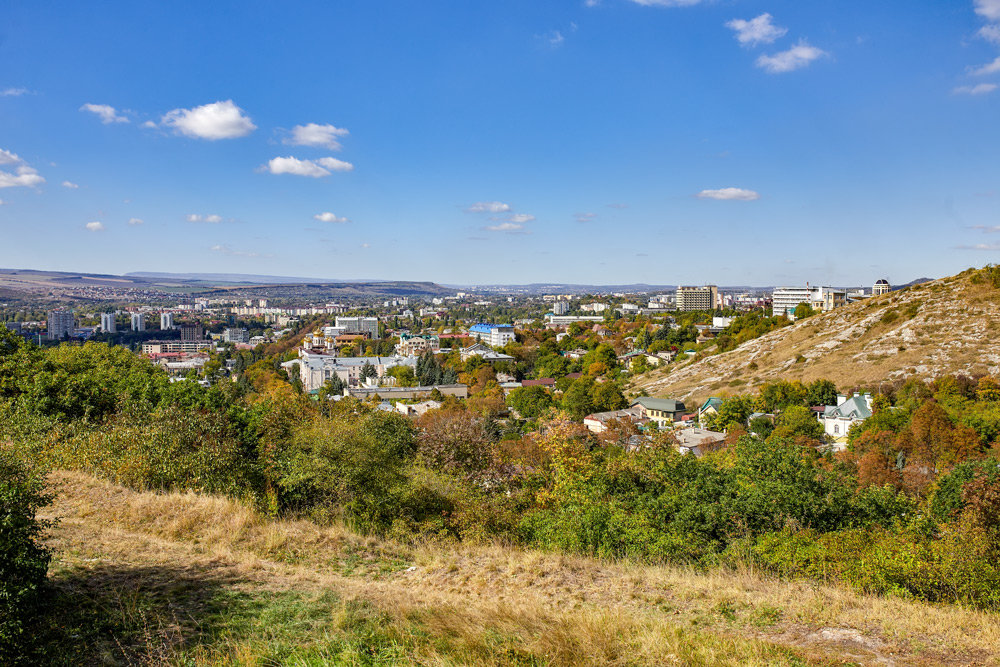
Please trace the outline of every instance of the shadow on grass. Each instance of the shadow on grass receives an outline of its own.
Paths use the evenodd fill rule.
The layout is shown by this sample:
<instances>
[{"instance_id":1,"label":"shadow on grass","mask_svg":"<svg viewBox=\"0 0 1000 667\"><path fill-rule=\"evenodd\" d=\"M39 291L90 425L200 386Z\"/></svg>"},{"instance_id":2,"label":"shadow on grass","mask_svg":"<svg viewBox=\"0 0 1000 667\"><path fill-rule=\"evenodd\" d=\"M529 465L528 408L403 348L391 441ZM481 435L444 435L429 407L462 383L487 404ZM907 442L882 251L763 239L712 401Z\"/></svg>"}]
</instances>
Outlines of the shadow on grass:
<instances>
[{"instance_id":1,"label":"shadow on grass","mask_svg":"<svg viewBox=\"0 0 1000 667\"><path fill-rule=\"evenodd\" d=\"M164 662L192 643L205 631L205 621L217 615L216 601L237 582L223 570L201 572L182 567L130 567L99 564L93 567L79 567L52 574L34 638L32 655L26 657L26 664L47 665L85 665L152 664Z\"/></svg>"},{"instance_id":2,"label":"shadow on grass","mask_svg":"<svg viewBox=\"0 0 1000 667\"><path fill-rule=\"evenodd\" d=\"M80 566L51 574L46 599L41 611L31 655L25 656L24 665L138 665L181 664L205 665L248 661L255 664L278 664L302 662L313 664L399 664L407 661L398 634L387 631L393 620L368 601L344 600L332 591L271 591L248 585L222 567L200 571L182 567L133 567L98 564L93 567Z\"/></svg>"}]
</instances>

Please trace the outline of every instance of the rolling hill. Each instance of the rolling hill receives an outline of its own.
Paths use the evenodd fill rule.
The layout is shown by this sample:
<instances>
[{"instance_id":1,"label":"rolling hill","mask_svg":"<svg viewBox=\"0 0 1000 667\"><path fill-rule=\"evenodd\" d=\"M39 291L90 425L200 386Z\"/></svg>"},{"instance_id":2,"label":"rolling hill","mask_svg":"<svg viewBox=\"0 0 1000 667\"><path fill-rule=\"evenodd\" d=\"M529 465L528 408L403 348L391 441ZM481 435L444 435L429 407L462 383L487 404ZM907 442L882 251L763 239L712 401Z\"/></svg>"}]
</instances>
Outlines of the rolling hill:
<instances>
[{"instance_id":1,"label":"rolling hill","mask_svg":"<svg viewBox=\"0 0 1000 667\"><path fill-rule=\"evenodd\" d=\"M638 378L633 389L653 395L689 400L744 392L760 384L781 379L807 382L820 378L831 379L842 390L899 378L930 378L949 373L1000 374L1000 291L987 284L975 284L972 279L976 272L972 269L957 275L915 285L799 321L722 354L711 354L678 363Z\"/></svg>"}]
</instances>

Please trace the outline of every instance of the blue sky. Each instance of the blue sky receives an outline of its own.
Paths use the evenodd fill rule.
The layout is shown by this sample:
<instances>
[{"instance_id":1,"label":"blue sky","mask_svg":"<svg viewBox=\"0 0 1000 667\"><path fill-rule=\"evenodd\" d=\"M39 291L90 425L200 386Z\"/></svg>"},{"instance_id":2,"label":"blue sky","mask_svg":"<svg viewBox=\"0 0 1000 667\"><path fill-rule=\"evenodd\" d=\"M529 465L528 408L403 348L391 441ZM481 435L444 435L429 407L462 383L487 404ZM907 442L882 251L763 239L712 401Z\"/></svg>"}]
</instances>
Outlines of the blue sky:
<instances>
[{"instance_id":1,"label":"blue sky","mask_svg":"<svg viewBox=\"0 0 1000 667\"><path fill-rule=\"evenodd\" d=\"M96 272L161 271L236 272L342 278L388 278L460 283L584 282L588 283L857 284L941 276L1000 258L1000 0L841 2L650 0L451 2L6 2L0 22L0 266Z\"/></svg>"}]
</instances>

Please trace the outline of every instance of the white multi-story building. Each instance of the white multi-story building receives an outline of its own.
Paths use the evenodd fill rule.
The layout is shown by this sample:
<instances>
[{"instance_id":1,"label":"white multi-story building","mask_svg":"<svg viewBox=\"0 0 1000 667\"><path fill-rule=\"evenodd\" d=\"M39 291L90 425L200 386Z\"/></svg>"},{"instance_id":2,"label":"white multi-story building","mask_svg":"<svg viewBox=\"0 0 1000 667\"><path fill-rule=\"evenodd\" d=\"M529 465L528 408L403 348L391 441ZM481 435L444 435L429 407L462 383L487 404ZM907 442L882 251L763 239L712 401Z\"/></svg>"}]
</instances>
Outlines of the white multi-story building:
<instances>
[{"instance_id":1,"label":"white multi-story building","mask_svg":"<svg viewBox=\"0 0 1000 667\"><path fill-rule=\"evenodd\" d=\"M469 330L469 335L493 347L502 347L508 343L515 341L515 335L513 325L501 325L482 323L471 326Z\"/></svg>"},{"instance_id":2,"label":"white multi-story building","mask_svg":"<svg viewBox=\"0 0 1000 667\"><path fill-rule=\"evenodd\" d=\"M142 354L146 355L170 353L194 353L211 348L211 342L200 340L172 340L170 341L149 341L142 344Z\"/></svg>"},{"instance_id":3,"label":"white multi-story building","mask_svg":"<svg viewBox=\"0 0 1000 667\"><path fill-rule=\"evenodd\" d=\"M554 326L563 326L578 322L604 322L605 317L596 315L545 315L549 325Z\"/></svg>"},{"instance_id":4,"label":"white multi-story building","mask_svg":"<svg viewBox=\"0 0 1000 667\"><path fill-rule=\"evenodd\" d=\"M823 286L788 287L776 288L772 294L772 314L776 316L785 315L794 320L794 310L800 304L805 303L817 311L827 311L845 305L847 301L846 290Z\"/></svg>"},{"instance_id":5,"label":"white multi-story building","mask_svg":"<svg viewBox=\"0 0 1000 667\"><path fill-rule=\"evenodd\" d=\"M131 330L139 332L145 331L145 319L143 313L131 313Z\"/></svg>"},{"instance_id":6,"label":"white multi-story building","mask_svg":"<svg viewBox=\"0 0 1000 667\"><path fill-rule=\"evenodd\" d=\"M223 341L227 343L248 343L250 339L248 330L244 328L226 328L223 333Z\"/></svg>"},{"instance_id":7,"label":"white multi-story building","mask_svg":"<svg viewBox=\"0 0 1000 667\"><path fill-rule=\"evenodd\" d=\"M553 304L552 311L553 314L558 316L567 314L570 309L570 304L565 301L558 301Z\"/></svg>"},{"instance_id":8,"label":"white multi-story building","mask_svg":"<svg viewBox=\"0 0 1000 667\"><path fill-rule=\"evenodd\" d=\"M67 336L72 335L75 327L73 311L57 309L49 311L47 319L47 340L60 340Z\"/></svg>"},{"instance_id":9,"label":"white multi-story building","mask_svg":"<svg viewBox=\"0 0 1000 667\"><path fill-rule=\"evenodd\" d=\"M718 297L718 288L714 285L707 285L705 286L679 286L676 292L676 305L678 311L683 311L713 310L717 307Z\"/></svg>"},{"instance_id":10,"label":"white multi-story building","mask_svg":"<svg viewBox=\"0 0 1000 667\"><path fill-rule=\"evenodd\" d=\"M362 373L366 364L371 364L375 371L376 378L383 378L390 368L402 365L409 366L415 369L417 360L416 356L364 357L338 357L328 354L317 354L301 348L299 358L281 364L287 370L296 365L299 370L299 377L306 391L312 391L320 388L336 374L347 387L355 387L362 384Z\"/></svg>"},{"instance_id":11,"label":"white multi-story building","mask_svg":"<svg viewBox=\"0 0 1000 667\"><path fill-rule=\"evenodd\" d=\"M872 289L872 296L878 296L882 294L885 294L891 291L891 287L889 283L886 279L879 279L874 285Z\"/></svg>"},{"instance_id":12,"label":"white multi-story building","mask_svg":"<svg viewBox=\"0 0 1000 667\"><path fill-rule=\"evenodd\" d=\"M362 334L367 333L374 340L379 339L379 334L378 319L374 317L342 317L338 316L336 318L336 327L343 329L344 333Z\"/></svg>"},{"instance_id":13,"label":"white multi-story building","mask_svg":"<svg viewBox=\"0 0 1000 667\"><path fill-rule=\"evenodd\" d=\"M115 313L101 313L101 321L100 328L103 333L116 333Z\"/></svg>"},{"instance_id":14,"label":"white multi-story building","mask_svg":"<svg viewBox=\"0 0 1000 667\"><path fill-rule=\"evenodd\" d=\"M160 330L171 330L174 328L173 321L173 313L165 312L160 314Z\"/></svg>"}]
</instances>

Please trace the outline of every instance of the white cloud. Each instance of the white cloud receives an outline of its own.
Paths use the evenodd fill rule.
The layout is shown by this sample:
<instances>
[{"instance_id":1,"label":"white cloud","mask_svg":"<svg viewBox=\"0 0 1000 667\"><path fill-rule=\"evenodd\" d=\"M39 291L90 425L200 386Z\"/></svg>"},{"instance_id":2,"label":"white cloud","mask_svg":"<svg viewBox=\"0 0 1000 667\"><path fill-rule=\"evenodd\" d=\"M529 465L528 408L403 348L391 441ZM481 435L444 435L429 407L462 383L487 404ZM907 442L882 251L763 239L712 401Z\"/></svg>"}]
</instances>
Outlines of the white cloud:
<instances>
[{"instance_id":1,"label":"white cloud","mask_svg":"<svg viewBox=\"0 0 1000 667\"><path fill-rule=\"evenodd\" d=\"M494 201L488 201L484 202L477 202L467 208L465 212L474 213L503 213L511 211L511 206L505 203Z\"/></svg>"},{"instance_id":2,"label":"white cloud","mask_svg":"<svg viewBox=\"0 0 1000 667\"><path fill-rule=\"evenodd\" d=\"M982 27L977 33L979 37L995 44L1000 45L1000 24L990 24Z\"/></svg>"},{"instance_id":3,"label":"white cloud","mask_svg":"<svg viewBox=\"0 0 1000 667\"><path fill-rule=\"evenodd\" d=\"M614 203L606 205L610 208L617 209L626 209L630 206L629 205L624 203Z\"/></svg>"},{"instance_id":4,"label":"white cloud","mask_svg":"<svg viewBox=\"0 0 1000 667\"><path fill-rule=\"evenodd\" d=\"M21 164L22 162L21 158L18 155L0 148L0 165L17 164Z\"/></svg>"},{"instance_id":5,"label":"white cloud","mask_svg":"<svg viewBox=\"0 0 1000 667\"><path fill-rule=\"evenodd\" d=\"M263 255L255 251L243 251L235 249L228 245L224 244L218 244L211 247L209 250L228 256L252 258L267 257L271 257L271 255Z\"/></svg>"},{"instance_id":6,"label":"white cloud","mask_svg":"<svg viewBox=\"0 0 1000 667\"><path fill-rule=\"evenodd\" d=\"M16 97L24 95L30 92L24 88L7 88L0 91L0 97Z\"/></svg>"},{"instance_id":7,"label":"white cloud","mask_svg":"<svg viewBox=\"0 0 1000 667\"><path fill-rule=\"evenodd\" d=\"M974 225L969 228L979 230L988 233L995 233L1000 232L1000 225L989 226L985 225Z\"/></svg>"},{"instance_id":8,"label":"white cloud","mask_svg":"<svg viewBox=\"0 0 1000 667\"><path fill-rule=\"evenodd\" d=\"M4 200L0 199L0 206L5 205L5 204Z\"/></svg>"},{"instance_id":9,"label":"white cloud","mask_svg":"<svg viewBox=\"0 0 1000 667\"><path fill-rule=\"evenodd\" d=\"M275 157L260 169L264 171L268 171L273 174L289 174L317 178L328 176L334 171L350 171L354 169L353 164L330 157L321 158L314 160L301 160L294 157Z\"/></svg>"},{"instance_id":10,"label":"white cloud","mask_svg":"<svg viewBox=\"0 0 1000 667\"><path fill-rule=\"evenodd\" d=\"M759 194L755 191L746 189L731 187L719 189L707 189L700 192L695 196L704 199L744 201L753 201L759 199Z\"/></svg>"},{"instance_id":11,"label":"white cloud","mask_svg":"<svg viewBox=\"0 0 1000 667\"><path fill-rule=\"evenodd\" d=\"M154 121L148 120L141 124L143 128L150 128L154 129L158 127L158 126Z\"/></svg>"},{"instance_id":12,"label":"white cloud","mask_svg":"<svg viewBox=\"0 0 1000 667\"><path fill-rule=\"evenodd\" d=\"M331 212L325 212L314 215L313 218L318 221L330 223L346 223L350 221L345 217L339 217Z\"/></svg>"},{"instance_id":13,"label":"white cloud","mask_svg":"<svg viewBox=\"0 0 1000 667\"><path fill-rule=\"evenodd\" d=\"M25 165L21 165L16 168L15 173L11 173L6 171L0 171L0 188L13 187L33 187L41 184L45 182L44 178L38 174L36 170Z\"/></svg>"},{"instance_id":14,"label":"white cloud","mask_svg":"<svg viewBox=\"0 0 1000 667\"><path fill-rule=\"evenodd\" d=\"M370 243L365 242L361 244L361 248L365 248L364 249L370 248Z\"/></svg>"},{"instance_id":15,"label":"white cloud","mask_svg":"<svg viewBox=\"0 0 1000 667\"><path fill-rule=\"evenodd\" d=\"M104 105L88 103L80 107L80 111L86 111L94 114L98 116L103 124L120 123L128 123L129 121L127 117L118 114L117 110L113 107L109 105Z\"/></svg>"},{"instance_id":16,"label":"white cloud","mask_svg":"<svg viewBox=\"0 0 1000 667\"><path fill-rule=\"evenodd\" d=\"M561 32L557 30L554 30L537 37L548 45L548 47L555 49L561 46L565 40L565 38Z\"/></svg>"},{"instance_id":17,"label":"white cloud","mask_svg":"<svg viewBox=\"0 0 1000 667\"><path fill-rule=\"evenodd\" d=\"M341 171L343 172L352 171L354 168L353 164L331 157L324 157L315 160L316 163L332 171Z\"/></svg>"},{"instance_id":18,"label":"white cloud","mask_svg":"<svg viewBox=\"0 0 1000 667\"><path fill-rule=\"evenodd\" d=\"M16 165L14 173L0 170L0 188L13 187L33 187L45 182L45 179L36 172L38 171L29 166L17 155L6 150L0 149L0 165Z\"/></svg>"},{"instance_id":19,"label":"white cloud","mask_svg":"<svg viewBox=\"0 0 1000 667\"><path fill-rule=\"evenodd\" d=\"M828 55L825 51L813 46L803 40L788 50L771 55L761 55L756 62L757 66L771 73L783 73L793 71L807 66L812 62L824 56Z\"/></svg>"},{"instance_id":20,"label":"white cloud","mask_svg":"<svg viewBox=\"0 0 1000 667\"><path fill-rule=\"evenodd\" d=\"M693 6L698 4L703 0L631 0L636 4L644 6L680 7Z\"/></svg>"},{"instance_id":21,"label":"white cloud","mask_svg":"<svg viewBox=\"0 0 1000 667\"><path fill-rule=\"evenodd\" d=\"M537 218L533 215L521 213L519 214L514 214L509 217L509 221L520 224L533 221Z\"/></svg>"},{"instance_id":22,"label":"white cloud","mask_svg":"<svg viewBox=\"0 0 1000 667\"><path fill-rule=\"evenodd\" d=\"M250 134L256 127L248 116L231 99L212 103L190 109L174 109L163 116L161 122L164 126L171 127L178 134L190 137L211 140L238 138Z\"/></svg>"},{"instance_id":23,"label":"white cloud","mask_svg":"<svg viewBox=\"0 0 1000 667\"><path fill-rule=\"evenodd\" d=\"M997 251L1000 251L1000 243L992 243L990 244L984 243L969 245L962 245L956 246L957 249L968 250Z\"/></svg>"},{"instance_id":24,"label":"white cloud","mask_svg":"<svg viewBox=\"0 0 1000 667\"><path fill-rule=\"evenodd\" d=\"M976 68L970 68L970 74L978 76L992 74L1000 72L1000 57L997 57L994 61Z\"/></svg>"},{"instance_id":25,"label":"white cloud","mask_svg":"<svg viewBox=\"0 0 1000 667\"><path fill-rule=\"evenodd\" d=\"M725 25L736 32L736 38L741 45L748 46L755 46L759 44L770 44L787 33L787 28L776 26L772 23L772 17L769 13L765 13L750 20L736 19L729 21Z\"/></svg>"},{"instance_id":26,"label":"white cloud","mask_svg":"<svg viewBox=\"0 0 1000 667\"><path fill-rule=\"evenodd\" d=\"M953 93L956 94L981 95L990 93L997 89L998 85L993 83L983 83L972 86L960 86L953 89Z\"/></svg>"},{"instance_id":27,"label":"white cloud","mask_svg":"<svg viewBox=\"0 0 1000 667\"><path fill-rule=\"evenodd\" d=\"M223 218L219 215L215 214L206 215L194 214L189 214L185 217L188 222L197 223L203 222L213 224L217 224L223 222Z\"/></svg>"},{"instance_id":28,"label":"white cloud","mask_svg":"<svg viewBox=\"0 0 1000 667\"><path fill-rule=\"evenodd\" d=\"M128 220L127 224L131 226L136 226L144 224L144 220L137 218L133 217Z\"/></svg>"},{"instance_id":29,"label":"white cloud","mask_svg":"<svg viewBox=\"0 0 1000 667\"><path fill-rule=\"evenodd\" d=\"M85 224L85 228L89 231L94 232L98 232L106 230L103 223L99 221L93 221Z\"/></svg>"},{"instance_id":30,"label":"white cloud","mask_svg":"<svg viewBox=\"0 0 1000 667\"><path fill-rule=\"evenodd\" d=\"M576 213L574 216L577 222L584 223L591 221L597 217L597 213L588 212L583 213Z\"/></svg>"},{"instance_id":31,"label":"white cloud","mask_svg":"<svg viewBox=\"0 0 1000 667\"><path fill-rule=\"evenodd\" d=\"M75 183L71 182L67 180L64 180L61 185L66 188L71 189L78 189L79 185Z\"/></svg>"},{"instance_id":32,"label":"white cloud","mask_svg":"<svg viewBox=\"0 0 1000 667\"><path fill-rule=\"evenodd\" d=\"M338 140L339 137L347 136L349 131L329 124L323 125L311 123L304 125L296 125L291 132L291 136L284 139L283 143L293 145L324 147L333 150L341 150L342 146Z\"/></svg>"},{"instance_id":33,"label":"white cloud","mask_svg":"<svg viewBox=\"0 0 1000 667\"><path fill-rule=\"evenodd\" d=\"M524 225L512 222L504 222L497 225L487 226L483 228L488 231L499 232L512 232L524 229L523 226Z\"/></svg>"},{"instance_id":34,"label":"white cloud","mask_svg":"<svg viewBox=\"0 0 1000 667\"><path fill-rule=\"evenodd\" d=\"M994 21L1000 20L1000 0L974 0L975 12L989 20Z\"/></svg>"}]
</instances>

